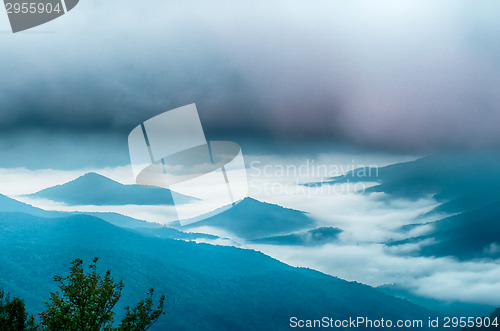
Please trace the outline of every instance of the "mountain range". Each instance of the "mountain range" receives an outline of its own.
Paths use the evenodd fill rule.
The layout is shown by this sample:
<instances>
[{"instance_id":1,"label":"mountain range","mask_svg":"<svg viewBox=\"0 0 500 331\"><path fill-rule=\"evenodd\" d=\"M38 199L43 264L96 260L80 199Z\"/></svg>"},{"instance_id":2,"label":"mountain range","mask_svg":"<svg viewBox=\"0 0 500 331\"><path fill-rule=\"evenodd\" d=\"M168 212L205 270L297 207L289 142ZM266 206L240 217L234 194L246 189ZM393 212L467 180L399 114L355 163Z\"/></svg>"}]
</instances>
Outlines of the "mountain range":
<instances>
[{"instance_id":1,"label":"mountain range","mask_svg":"<svg viewBox=\"0 0 500 331\"><path fill-rule=\"evenodd\" d=\"M82 258L86 263L96 256L100 258L99 270L111 269L114 277L124 281L125 287L119 309L139 301L150 287L167 296L166 315L155 325L154 330L282 330L289 329L289 319L293 316L305 319L321 318L325 316L342 319L361 314L369 318L412 319L420 318L426 320L433 313L406 301L398 299L365 285L346 281L308 269L291 267L258 252L231 247L217 246L150 236L131 229L120 228L98 217L82 214L60 214L56 217L44 217L27 212L35 210L2 196L0 206L0 285L4 290L25 299L29 312L34 313L42 311L51 291L55 291L57 284L51 280L54 274L66 275L71 259ZM13 211L13 205L24 212Z\"/></svg>"},{"instance_id":2,"label":"mountain range","mask_svg":"<svg viewBox=\"0 0 500 331\"><path fill-rule=\"evenodd\" d=\"M479 258L488 258L495 259L500 258L500 200L493 203L436 221L422 224L415 224L405 227L405 229L417 228L420 226L430 226L432 230L427 234L416 237L411 237L404 240L396 241L388 243L389 246L403 245L410 243L420 243L419 254L425 256L452 256L464 260Z\"/></svg>"},{"instance_id":3,"label":"mountain range","mask_svg":"<svg viewBox=\"0 0 500 331\"><path fill-rule=\"evenodd\" d=\"M433 197L439 204L436 208L413 219L408 220L409 225L404 226L400 229L400 233L407 233L411 230L424 225L430 230L423 235L402 240L387 242L391 246L417 242L421 248L416 254L427 256L451 256L463 260L479 258L500 258L500 173L500 156L496 153L487 154L481 153L473 154L447 155L431 155L414 161L395 164L380 168L364 168L356 169L342 176L331 178L322 183L313 183L309 185L324 185L358 181L378 182L379 184L366 190L367 195L373 192L382 192L386 194L379 199L386 200L400 198L415 200L422 198ZM438 221L427 221L428 217L442 216Z\"/></svg>"},{"instance_id":4,"label":"mountain range","mask_svg":"<svg viewBox=\"0 0 500 331\"><path fill-rule=\"evenodd\" d=\"M498 166L500 162L500 157L497 153L493 154L476 153L474 154L457 154L431 155L413 161L400 163L378 168L361 168L353 170L344 175L327 179L321 184L330 184L350 182L376 182L380 184L367 189L367 193L374 192L383 192L393 197L403 197L415 199L432 195L439 201L446 202L468 196L479 195L483 198L490 196L499 197L497 188L500 184L500 171ZM475 202L482 205L483 199ZM463 211L459 205L459 211Z\"/></svg>"},{"instance_id":5,"label":"mountain range","mask_svg":"<svg viewBox=\"0 0 500 331\"><path fill-rule=\"evenodd\" d=\"M320 245L335 239L336 235L331 229L323 228L317 230L315 222L307 213L260 201L250 198L245 198L233 207L222 213L211 216L201 221L185 226L180 226L179 222L171 223L172 228L162 227L159 231L157 223L139 222L135 219L114 213L86 213L106 220L111 223L124 228L135 228L143 233L147 233L168 238L172 238L192 240L201 239L216 239L216 236L198 234L192 235L185 232L204 226L208 226L221 229L238 238L250 241L297 245L301 243L309 245ZM70 205L146 205L169 204L173 203L171 190L161 188L145 187L137 185L124 185L96 173L88 173L67 183L47 188L27 196L31 198L42 198L60 202ZM184 195L185 203L194 201ZM152 228L158 230L146 230Z\"/></svg>"}]
</instances>

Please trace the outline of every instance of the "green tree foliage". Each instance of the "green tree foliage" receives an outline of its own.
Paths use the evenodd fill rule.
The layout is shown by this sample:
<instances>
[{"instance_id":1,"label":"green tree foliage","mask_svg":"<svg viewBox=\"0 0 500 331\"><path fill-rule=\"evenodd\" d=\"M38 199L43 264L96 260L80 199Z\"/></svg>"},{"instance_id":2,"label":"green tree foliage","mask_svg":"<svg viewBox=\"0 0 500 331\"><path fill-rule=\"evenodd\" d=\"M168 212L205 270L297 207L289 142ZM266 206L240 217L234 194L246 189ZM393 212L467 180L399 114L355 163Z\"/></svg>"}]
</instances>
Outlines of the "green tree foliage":
<instances>
[{"instance_id":1,"label":"green tree foliage","mask_svg":"<svg viewBox=\"0 0 500 331\"><path fill-rule=\"evenodd\" d=\"M0 291L0 330L4 331L37 330L35 322L33 316L28 316L27 312L26 312L24 303L21 299L17 298L10 299L3 291Z\"/></svg>"},{"instance_id":2,"label":"green tree foliage","mask_svg":"<svg viewBox=\"0 0 500 331\"><path fill-rule=\"evenodd\" d=\"M109 269L103 277L97 273L97 257L93 261L88 267L90 272L85 273L82 260L78 259L73 260L70 270L70 275L65 277L55 275L54 280L60 283L59 287L61 292L51 293L50 300L47 304L47 310L40 314L42 323L41 327L49 330L80 331L125 330L141 331L147 329L155 323L163 313L163 309L165 297L161 297L155 310L153 306L153 298L154 290L150 289L147 298L138 303L134 309L126 308L126 315L117 329L112 327L114 314L113 309L120 298L123 287L122 281L116 282L112 278Z\"/></svg>"},{"instance_id":3,"label":"green tree foliage","mask_svg":"<svg viewBox=\"0 0 500 331\"><path fill-rule=\"evenodd\" d=\"M126 314L121 323L119 329L129 331L136 331L147 330L152 325L156 322L163 313L163 308L165 297L163 296L160 298L159 303L156 309L153 309L153 299L154 289L150 289L147 295L147 298L138 303L136 307L131 310L129 307L125 307Z\"/></svg>"}]
</instances>

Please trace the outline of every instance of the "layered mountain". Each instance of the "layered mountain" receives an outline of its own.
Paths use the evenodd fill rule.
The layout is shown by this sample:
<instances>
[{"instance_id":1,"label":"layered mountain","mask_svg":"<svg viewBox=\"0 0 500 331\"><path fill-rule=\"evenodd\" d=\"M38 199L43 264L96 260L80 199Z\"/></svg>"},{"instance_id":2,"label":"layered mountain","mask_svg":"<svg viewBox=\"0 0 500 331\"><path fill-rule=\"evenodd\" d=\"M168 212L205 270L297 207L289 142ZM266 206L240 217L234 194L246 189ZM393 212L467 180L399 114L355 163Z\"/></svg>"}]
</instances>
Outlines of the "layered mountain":
<instances>
[{"instance_id":1,"label":"layered mountain","mask_svg":"<svg viewBox=\"0 0 500 331\"><path fill-rule=\"evenodd\" d=\"M332 178L324 183L314 183L310 185L318 185L362 181L379 182L379 185L367 189L367 193L374 192L386 192L385 199L403 198L408 199L416 199L432 196L440 203L435 209L416 218L407 220L411 225L402 227L400 232L411 234L411 230L421 226L426 226L427 232L423 235L389 243L390 246L412 243L420 244L418 254L429 256L452 256L462 259L485 258L500 258L500 169L500 154L437 155L425 157L414 161L396 164L381 168L363 168L354 170L343 176ZM444 219L431 222L425 222L430 217L440 216Z\"/></svg>"},{"instance_id":2,"label":"layered mountain","mask_svg":"<svg viewBox=\"0 0 500 331\"><path fill-rule=\"evenodd\" d=\"M203 226L207 226L222 229L240 238L251 240L273 236L290 234L297 231L314 228L315 222L307 213L264 202L251 198L246 198L231 208L224 212L207 218L201 221L182 227L182 229L191 229Z\"/></svg>"},{"instance_id":3,"label":"layered mountain","mask_svg":"<svg viewBox=\"0 0 500 331\"><path fill-rule=\"evenodd\" d=\"M8 197L4 195L0 194L0 212L15 212L26 213L38 216L47 217L56 217L61 213L54 211L47 211L16 200Z\"/></svg>"},{"instance_id":4,"label":"layered mountain","mask_svg":"<svg viewBox=\"0 0 500 331\"><path fill-rule=\"evenodd\" d=\"M438 221L421 224L416 224L405 227L406 229L417 228L421 226L426 226L432 230L427 234L398 241L388 243L389 246L394 246L407 244L411 243L420 245L418 254L426 256L453 256L463 260L478 258L500 258L500 200L488 205L451 216Z\"/></svg>"},{"instance_id":5,"label":"layered mountain","mask_svg":"<svg viewBox=\"0 0 500 331\"><path fill-rule=\"evenodd\" d=\"M309 217L307 213L256 200L251 198L246 198L228 210L224 212L187 226L181 227L178 221L172 225L179 230L188 230L203 226L208 226L222 229L240 238L247 239L255 239L292 234L298 231L306 231L314 229L315 221ZM173 204L172 193L181 196L180 201L189 202L195 200L189 197L180 195L167 189L134 185L124 185L96 173L88 173L67 183L48 188L27 196L34 198L41 198L64 203L70 205L125 205L129 204L142 205L156 205ZM113 224L127 228L142 228L142 232L149 232L146 228L156 227L150 223L142 222L142 226L134 219L129 219L125 216L113 213L87 213L104 219ZM174 229L164 229L160 231L164 237L178 237L179 233L174 233ZM176 201L180 200L176 196ZM210 235L208 239L213 239Z\"/></svg>"},{"instance_id":6,"label":"layered mountain","mask_svg":"<svg viewBox=\"0 0 500 331\"><path fill-rule=\"evenodd\" d=\"M365 285L345 281L312 270L291 267L258 252L231 247L218 246L151 237L129 230L122 229L91 215L76 215L54 218L42 217L21 213L1 212L0 217L0 287L13 294L24 298L30 313L36 313L42 311L51 291L56 291L57 285L52 278L54 274L65 275L73 258L82 258L86 263L96 256L100 258L99 267L101 273L110 268L115 279L123 279L125 287L119 309L143 299L145 291L151 287L167 296L166 313L155 326L154 330L282 330L289 329L290 316L306 319L319 319L325 316L341 319L359 315L374 319L426 319L432 314L426 310L403 300L397 299Z\"/></svg>"},{"instance_id":7,"label":"layered mountain","mask_svg":"<svg viewBox=\"0 0 500 331\"><path fill-rule=\"evenodd\" d=\"M414 161L400 163L378 168L361 168L353 170L344 175L328 179L321 183L312 183L308 185L330 184L352 182L378 182L379 185L369 188L366 192L383 192L395 197L418 198L433 195L440 201L445 202L466 196L471 197L479 194L482 198L474 203L481 204L489 195L500 196L497 189L500 184L500 154L457 154L455 155L434 155L421 158Z\"/></svg>"},{"instance_id":8,"label":"layered mountain","mask_svg":"<svg viewBox=\"0 0 500 331\"><path fill-rule=\"evenodd\" d=\"M185 240L193 240L206 239L213 240L219 238L215 236L201 233L188 233L176 229L170 228L160 224L137 219L116 213L110 212L71 212L47 211L16 200L0 194L0 212L22 213L41 217L50 218L67 217L75 215L87 215L97 217L113 225L126 229L131 229L149 236Z\"/></svg>"},{"instance_id":9,"label":"layered mountain","mask_svg":"<svg viewBox=\"0 0 500 331\"><path fill-rule=\"evenodd\" d=\"M155 187L146 187L138 185L125 185L101 175L94 173L88 173L69 182L42 190L26 196L33 198L41 198L64 203L68 205L170 205L174 204L172 194L176 194L176 202L187 203L197 199L190 197L163 188Z\"/></svg>"}]
</instances>

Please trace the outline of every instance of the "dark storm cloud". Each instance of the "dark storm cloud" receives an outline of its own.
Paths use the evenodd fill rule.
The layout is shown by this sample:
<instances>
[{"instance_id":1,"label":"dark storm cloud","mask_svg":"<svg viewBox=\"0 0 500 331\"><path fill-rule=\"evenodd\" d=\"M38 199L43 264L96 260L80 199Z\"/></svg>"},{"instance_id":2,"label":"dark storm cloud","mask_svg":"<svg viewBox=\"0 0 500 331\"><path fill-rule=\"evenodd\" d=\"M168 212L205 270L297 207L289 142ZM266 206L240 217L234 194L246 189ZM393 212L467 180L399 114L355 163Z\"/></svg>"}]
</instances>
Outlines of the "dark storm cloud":
<instances>
[{"instance_id":1,"label":"dark storm cloud","mask_svg":"<svg viewBox=\"0 0 500 331\"><path fill-rule=\"evenodd\" d=\"M34 130L126 134L141 121L169 109L196 102L207 133L272 137L282 139L325 139L384 149L420 150L433 148L499 146L500 132L496 127L500 121L500 51L497 40L500 24L495 14L500 8L495 2L469 3L465 2L399 1L306 2L297 1L236 3L219 1L207 2L152 1L148 3L126 1L86 1L76 10L43 28L58 33L36 34L0 35L2 46L2 75L0 79L0 129L3 133Z\"/></svg>"}]
</instances>

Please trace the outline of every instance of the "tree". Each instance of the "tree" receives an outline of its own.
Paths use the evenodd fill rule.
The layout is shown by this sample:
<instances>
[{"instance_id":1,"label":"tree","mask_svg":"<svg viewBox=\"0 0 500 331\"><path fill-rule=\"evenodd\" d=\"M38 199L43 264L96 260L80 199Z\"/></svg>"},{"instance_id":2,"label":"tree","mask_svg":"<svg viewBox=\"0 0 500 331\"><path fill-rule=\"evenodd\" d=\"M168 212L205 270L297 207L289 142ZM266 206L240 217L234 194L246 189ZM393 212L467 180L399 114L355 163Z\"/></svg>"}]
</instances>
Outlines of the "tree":
<instances>
[{"instance_id":1,"label":"tree","mask_svg":"<svg viewBox=\"0 0 500 331\"><path fill-rule=\"evenodd\" d=\"M123 281L115 282L108 269L103 277L97 273L97 264L98 258L94 258L93 262L87 267L91 270L86 274L84 272L83 261L79 259L74 260L70 269L70 275L66 277L55 276L54 280L60 283L59 287L61 292L51 293L50 301L46 303L48 309L40 314L42 327L50 330L79 331L124 330L137 331L146 330L156 322L163 313L163 309L165 297L161 296L157 308L153 310L153 298L154 290L150 288L147 298L139 302L135 308L131 309L127 306L125 316L117 329L112 327L114 314L113 309L120 298L123 285Z\"/></svg>"},{"instance_id":2,"label":"tree","mask_svg":"<svg viewBox=\"0 0 500 331\"><path fill-rule=\"evenodd\" d=\"M137 306L131 310L130 310L129 306L125 308L126 314L121 323L119 329L129 331L136 331L147 330L152 325L156 322L163 313L162 310L164 303L165 298L163 295L160 299L159 304L157 309L153 309L153 299L154 289L150 289L147 295L148 297L137 304Z\"/></svg>"},{"instance_id":3,"label":"tree","mask_svg":"<svg viewBox=\"0 0 500 331\"><path fill-rule=\"evenodd\" d=\"M5 331L33 330L37 330L33 315L28 317L23 300L16 298L12 299L2 291L0 291L0 330Z\"/></svg>"}]
</instances>

